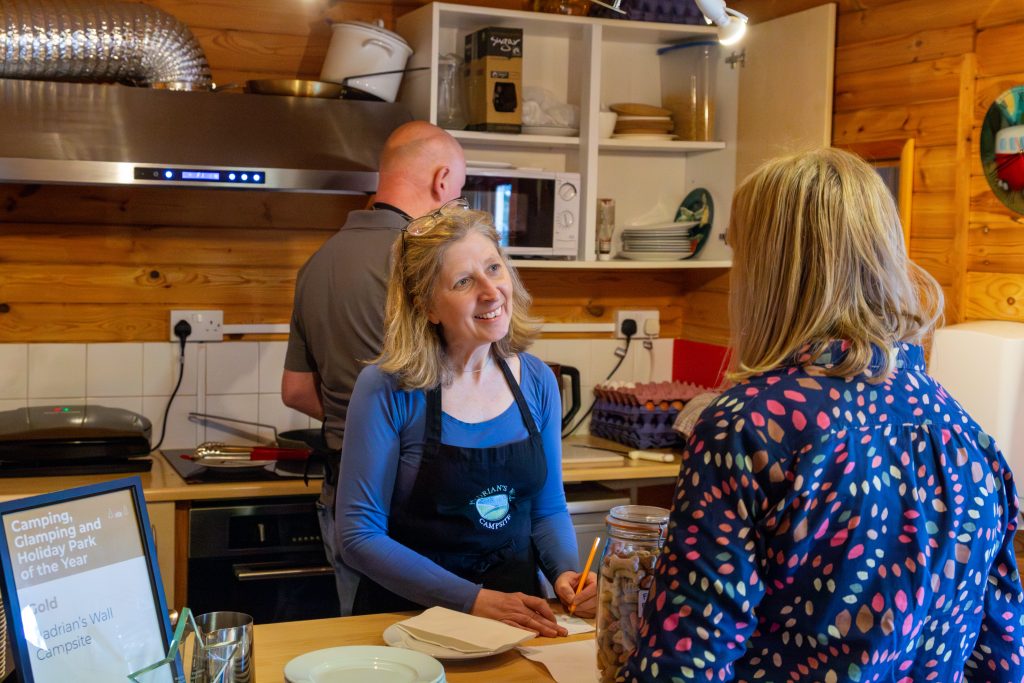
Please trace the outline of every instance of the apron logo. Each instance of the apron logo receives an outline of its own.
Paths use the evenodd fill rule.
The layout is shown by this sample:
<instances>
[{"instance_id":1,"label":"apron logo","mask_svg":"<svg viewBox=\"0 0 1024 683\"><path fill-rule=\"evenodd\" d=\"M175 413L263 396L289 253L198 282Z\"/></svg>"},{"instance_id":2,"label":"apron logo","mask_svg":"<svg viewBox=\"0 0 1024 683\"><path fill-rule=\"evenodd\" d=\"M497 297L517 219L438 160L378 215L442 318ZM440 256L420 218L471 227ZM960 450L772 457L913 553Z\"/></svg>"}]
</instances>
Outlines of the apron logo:
<instances>
[{"instance_id":1,"label":"apron logo","mask_svg":"<svg viewBox=\"0 0 1024 683\"><path fill-rule=\"evenodd\" d=\"M508 514L510 505L507 494L500 494L498 495L477 499L475 503L476 508L482 518L488 521L495 522L504 519Z\"/></svg>"},{"instance_id":2,"label":"apron logo","mask_svg":"<svg viewBox=\"0 0 1024 683\"><path fill-rule=\"evenodd\" d=\"M511 504L515 497L515 490L505 485L497 485L481 492L476 498L471 501L480 517L479 522L483 527L490 529L499 529L503 527L510 521Z\"/></svg>"}]
</instances>

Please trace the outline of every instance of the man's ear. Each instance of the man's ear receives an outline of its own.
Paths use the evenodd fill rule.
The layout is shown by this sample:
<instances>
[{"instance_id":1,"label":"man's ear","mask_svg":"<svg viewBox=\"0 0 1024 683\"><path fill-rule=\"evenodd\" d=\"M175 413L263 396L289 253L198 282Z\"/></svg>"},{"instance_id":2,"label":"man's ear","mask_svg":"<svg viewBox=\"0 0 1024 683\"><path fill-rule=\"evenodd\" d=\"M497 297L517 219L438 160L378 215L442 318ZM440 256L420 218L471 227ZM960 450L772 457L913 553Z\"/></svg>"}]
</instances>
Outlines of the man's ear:
<instances>
[{"instance_id":1,"label":"man's ear","mask_svg":"<svg viewBox=\"0 0 1024 683\"><path fill-rule=\"evenodd\" d=\"M447 191L451 182L451 170L449 166L445 165L438 168L434 175L431 190L434 198L438 204L444 203L440 200L448 195Z\"/></svg>"}]
</instances>

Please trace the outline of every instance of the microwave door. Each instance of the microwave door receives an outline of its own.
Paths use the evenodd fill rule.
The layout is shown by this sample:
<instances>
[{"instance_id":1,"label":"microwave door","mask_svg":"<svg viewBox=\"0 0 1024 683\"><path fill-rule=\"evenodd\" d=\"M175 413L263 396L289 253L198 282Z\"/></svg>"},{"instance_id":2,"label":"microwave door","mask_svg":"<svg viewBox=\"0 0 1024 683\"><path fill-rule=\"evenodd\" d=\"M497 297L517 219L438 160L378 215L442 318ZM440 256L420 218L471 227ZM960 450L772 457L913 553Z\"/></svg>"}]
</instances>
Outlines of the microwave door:
<instances>
[{"instance_id":1,"label":"microwave door","mask_svg":"<svg viewBox=\"0 0 1024 683\"><path fill-rule=\"evenodd\" d=\"M488 213L492 216L495 227L499 234L500 242L506 249L509 245L508 203L512 185L498 178L482 177L469 177L463 190L463 195L468 201L472 209Z\"/></svg>"},{"instance_id":2,"label":"microwave door","mask_svg":"<svg viewBox=\"0 0 1024 683\"><path fill-rule=\"evenodd\" d=\"M491 175L472 175L467 178L463 193L472 208L490 213L500 237L500 242L510 256L549 256L553 255L554 180L546 178L525 178Z\"/></svg>"}]
</instances>

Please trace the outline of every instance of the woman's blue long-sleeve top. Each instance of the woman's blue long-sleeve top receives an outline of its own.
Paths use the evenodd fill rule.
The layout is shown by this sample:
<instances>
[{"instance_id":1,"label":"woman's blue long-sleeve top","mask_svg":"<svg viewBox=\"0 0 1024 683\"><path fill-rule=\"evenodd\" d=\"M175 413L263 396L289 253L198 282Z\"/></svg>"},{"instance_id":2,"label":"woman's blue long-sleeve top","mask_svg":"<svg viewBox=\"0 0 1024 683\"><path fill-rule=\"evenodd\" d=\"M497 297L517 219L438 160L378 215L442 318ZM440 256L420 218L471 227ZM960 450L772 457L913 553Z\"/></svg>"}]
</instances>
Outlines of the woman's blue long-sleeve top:
<instances>
[{"instance_id":1,"label":"woman's blue long-sleeve top","mask_svg":"<svg viewBox=\"0 0 1024 683\"><path fill-rule=\"evenodd\" d=\"M346 564L395 593L425 606L439 606L469 612L481 586L461 578L387 536L392 499L404 499L416 480L425 440L426 393L398 389L395 378L370 365L361 372L354 389L347 420L336 503L337 541ZM547 480L532 505L532 539L542 571L552 583L561 572L578 569L578 553L573 527L568 513L561 475L561 401L554 375L544 363L532 355L520 353L520 386L528 407L541 434L547 466ZM441 442L466 447L491 447L525 439L529 435L514 401L500 416L480 423L465 423L443 413Z\"/></svg>"}]
</instances>

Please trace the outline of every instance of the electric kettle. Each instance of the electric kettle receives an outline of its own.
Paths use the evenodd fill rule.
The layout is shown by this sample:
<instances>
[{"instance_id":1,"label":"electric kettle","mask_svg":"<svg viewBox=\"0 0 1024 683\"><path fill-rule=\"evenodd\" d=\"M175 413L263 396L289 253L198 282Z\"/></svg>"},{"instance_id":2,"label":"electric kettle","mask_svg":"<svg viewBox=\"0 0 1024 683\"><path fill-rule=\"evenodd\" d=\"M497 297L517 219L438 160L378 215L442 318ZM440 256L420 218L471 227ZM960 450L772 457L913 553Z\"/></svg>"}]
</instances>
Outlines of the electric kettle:
<instances>
[{"instance_id":1,"label":"electric kettle","mask_svg":"<svg viewBox=\"0 0 1024 683\"><path fill-rule=\"evenodd\" d=\"M579 370L575 367L552 363L547 363L556 377L563 400L562 430L564 431L570 424L572 419L577 413L581 406L581 383ZM570 383L570 403L567 409L564 403L565 398L563 378L568 378Z\"/></svg>"}]
</instances>

